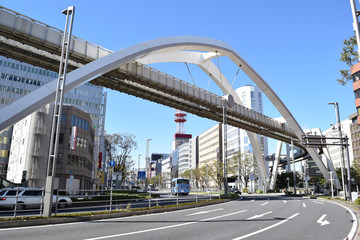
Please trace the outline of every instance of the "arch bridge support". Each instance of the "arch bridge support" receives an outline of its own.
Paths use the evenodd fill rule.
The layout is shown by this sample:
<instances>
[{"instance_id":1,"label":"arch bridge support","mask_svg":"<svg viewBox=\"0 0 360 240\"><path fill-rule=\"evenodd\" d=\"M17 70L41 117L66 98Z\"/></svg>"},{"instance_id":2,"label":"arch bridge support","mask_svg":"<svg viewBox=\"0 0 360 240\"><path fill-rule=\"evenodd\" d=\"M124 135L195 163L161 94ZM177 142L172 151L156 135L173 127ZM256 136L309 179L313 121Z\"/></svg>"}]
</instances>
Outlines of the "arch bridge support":
<instances>
[{"instance_id":1,"label":"arch bridge support","mask_svg":"<svg viewBox=\"0 0 360 240\"><path fill-rule=\"evenodd\" d=\"M67 76L67 80L64 92L69 91L80 85L106 73L116 68L120 65L134 61L143 58L153 56L157 54L180 51L200 51L209 52L211 58L214 52L222 56L226 56L230 59L245 72L270 100L293 130L299 139L304 133L300 126L285 105L261 76L245 60L236 50L226 43L221 41L202 37L180 36L182 37L169 37L152 40L134 45L117 51L85 65L71 72ZM54 100L56 88L56 82L51 82L17 101L1 110L7 114L0 114L0 129L3 129L12 124L18 121L42 106ZM330 178L329 173L315 150L311 148L307 148L308 152L314 160L322 173L327 180ZM205 61L204 64L209 64L211 61ZM210 57L204 57L206 60Z\"/></svg>"}]
</instances>

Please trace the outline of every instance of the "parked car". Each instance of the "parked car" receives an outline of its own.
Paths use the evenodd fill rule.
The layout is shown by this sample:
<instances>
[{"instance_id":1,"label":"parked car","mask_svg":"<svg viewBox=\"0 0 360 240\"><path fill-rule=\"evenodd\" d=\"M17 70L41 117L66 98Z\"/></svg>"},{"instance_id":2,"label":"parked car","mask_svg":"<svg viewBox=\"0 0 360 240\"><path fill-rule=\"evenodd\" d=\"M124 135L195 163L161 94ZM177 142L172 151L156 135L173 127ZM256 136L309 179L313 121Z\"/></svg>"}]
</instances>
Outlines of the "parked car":
<instances>
[{"instance_id":1,"label":"parked car","mask_svg":"<svg viewBox=\"0 0 360 240\"><path fill-rule=\"evenodd\" d=\"M42 196L43 194L43 190L39 188L27 188L22 187L18 188L8 188L0 189L0 208L6 208L15 209L16 206L18 210L22 210L26 208L40 208L40 207L44 200ZM69 206L72 204L72 200L68 197L64 196L57 196L53 195L53 205L55 206L56 199L57 197L58 208L64 208ZM16 194L17 196L17 202L16 199Z\"/></svg>"}]
</instances>

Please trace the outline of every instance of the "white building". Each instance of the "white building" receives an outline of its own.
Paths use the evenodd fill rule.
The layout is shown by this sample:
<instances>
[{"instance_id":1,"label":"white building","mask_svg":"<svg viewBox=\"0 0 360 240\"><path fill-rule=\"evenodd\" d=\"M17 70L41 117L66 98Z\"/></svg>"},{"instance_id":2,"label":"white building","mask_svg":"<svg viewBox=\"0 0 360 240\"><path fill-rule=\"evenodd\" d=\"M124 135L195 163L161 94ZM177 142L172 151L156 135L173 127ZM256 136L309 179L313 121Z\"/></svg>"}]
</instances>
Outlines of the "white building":
<instances>
[{"instance_id":1,"label":"white building","mask_svg":"<svg viewBox=\"0 0 360 240\"><path fill-rule=\"evenodd\" d=\"M167 157L169 158L163 159L161 160L161 164L162 164L161 168L162 170L161 174L163 182L165 183L164 186L166 188L170 188L171 186L171 177L170 179L171 171L171 156Z\"/></svg>"},{"instance_id":2,"label":"white building","mask_svg":"<svg viewBox=\"0 0 360 240\"><path fill-rule=\"evenodd\" d=\"M181 173L185 172L187 170L194 169L196 168L197 156L197 141L198 137L196 137L191 139L190 138L189 142L182 144L179 148L179 157L178 162L179 166L178 168L179 176L181 176Z\"/></svg>"},{"instance_id":3,"label":"white building","mask_svg":"<svg viewBox=\"0 0 360 240\"><path fill-rule=\"evenodd\" d=\"M353 151L351 141L352 143L352 137L350 128L350 124L353 122L349 119L344 119L346 120L341 121L341 127L342 137L348 136L349 140L349 154L350 166L352 165L354 157L353 156ZM327 149L329 151L325 151L325 154L330 156L330 158L332 161L335 169L340 168L341 166L341 147L339 146L328 146ZM330 128L324 131L323 135L327 137L333 137L337 138L338 136L338 131L336 125L335 125ZM344 157L345 167L347 164L347 157L346 148L344 148Z\"/></svg>"},{"instance_id":4,"label":"white building","mask_svg":"<svg viewBox=\"0 0 360 240\"><path fill-rule=\"evenodd\" d=\"M234 154L238 152L243 153L248 152L252 153L253 152L251 144L247 134L245 130L229 126L228 125L227 134L227 138L228 142L227 151L228 158L231 158ZM235 91L243 104L243 106L260 113L263 113L263 106L262 93L258 87L250 85L246 85L235 90ZM264 156L268 156L268 142L267 137L262 136L258 134L258 138L263 155Z\"/></svg>"}]
</instances>

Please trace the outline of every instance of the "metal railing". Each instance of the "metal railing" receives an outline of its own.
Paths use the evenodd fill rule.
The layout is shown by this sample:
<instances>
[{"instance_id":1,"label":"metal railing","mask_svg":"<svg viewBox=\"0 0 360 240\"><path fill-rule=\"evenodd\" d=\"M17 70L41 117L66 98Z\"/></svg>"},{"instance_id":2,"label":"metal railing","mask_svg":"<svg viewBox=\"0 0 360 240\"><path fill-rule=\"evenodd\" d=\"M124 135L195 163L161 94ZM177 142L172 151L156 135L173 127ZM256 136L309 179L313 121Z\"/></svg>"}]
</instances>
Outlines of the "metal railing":
<instances>
[{"instance_id":1,"label":"metal railing","mask_svg":"<svg viewBox=\"0 0 360 240\"><path fill-rule=\"evenodd\" d=\"M91 190L58 190L54 191L53 206L53 215L93 212L114 211L122 211L140 209L145 209L155 207L165 207L169 205L178 205L184 203L204 201L208 201L216 198L220 198L221 192L217 190L207 191L202 191L199 189L192 189L191 194L182 196L178 193L172 196L169 189L164 191L137 189L133 190L115 189L110 189L106 190L95 191ZM35 196L23 196L23 192L24 188L10 188L16 191L16 195L10 196L0 196L0 218L15 218L19 216L42 216L44 205L44 189L39 189L35 191L41 191L41 195ZM37 203L31 205L27 200L34 200L36 197ZM71 203L63 201L65 199L71 199Z\"/></svg>"}]
</instances>

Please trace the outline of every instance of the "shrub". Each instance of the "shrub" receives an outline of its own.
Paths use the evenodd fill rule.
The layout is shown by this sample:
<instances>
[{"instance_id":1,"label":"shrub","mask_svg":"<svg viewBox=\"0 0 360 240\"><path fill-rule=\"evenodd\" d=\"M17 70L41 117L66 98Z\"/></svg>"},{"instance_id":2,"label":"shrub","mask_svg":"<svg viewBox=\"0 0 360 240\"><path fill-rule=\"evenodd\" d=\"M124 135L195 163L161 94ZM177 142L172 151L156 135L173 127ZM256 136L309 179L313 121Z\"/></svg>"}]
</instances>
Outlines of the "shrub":
<instances>
[{"instance_id":1,"label":"shrub","mask_svg":"<svg viewBox=\"0 0 360 240\"><path fill-rule=\"evenodd\" d=\"M360 198L357 198L355 201L356 206L357 205L360 205Z\"/></svg>"},{"instance_id":2,"label":"shrub","mask_svg":"<svg viewBox=\"0 0 360 240\"><path fill-rule=\"evenodd\" d=\"M248 193L249 192L248 187L247 189L246 187L242 189L243 194L244 193Z\"/></svg>"},{"instance_id":3,"label":"shrub","mask_svg":"<svg viewBox=\"0 0 360 240\"><path fill-rule=\"evenodd\" d=\"M258 194L262 194L264 192L261 190L257 190L256 193Z\"/></svg>"}]
</instances>

